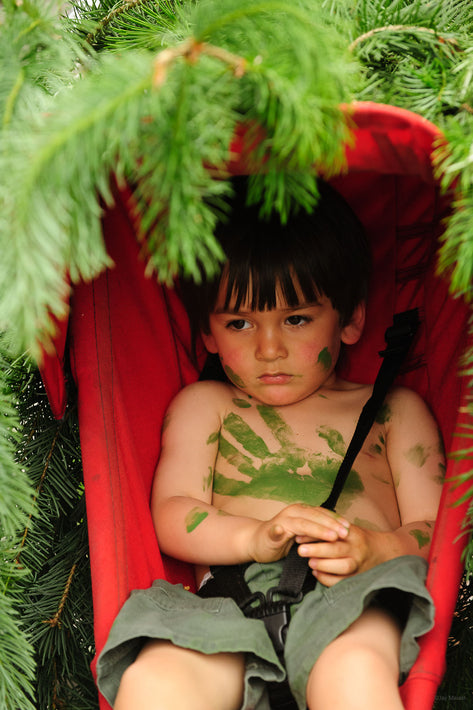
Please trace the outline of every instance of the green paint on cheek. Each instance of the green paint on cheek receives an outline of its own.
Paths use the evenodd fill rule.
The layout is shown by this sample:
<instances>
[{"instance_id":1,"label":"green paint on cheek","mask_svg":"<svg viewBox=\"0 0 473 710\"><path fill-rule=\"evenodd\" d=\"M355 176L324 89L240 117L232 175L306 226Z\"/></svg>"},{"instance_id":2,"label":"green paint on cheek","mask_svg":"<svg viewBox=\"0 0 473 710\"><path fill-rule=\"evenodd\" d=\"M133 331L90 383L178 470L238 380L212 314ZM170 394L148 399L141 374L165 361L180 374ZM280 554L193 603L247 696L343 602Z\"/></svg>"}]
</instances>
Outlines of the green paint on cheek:
<instances>
[{"instance_id":1,"label":"green paint on cheek","mask_svg":"<svg viewBox=\"0 0 473 710\"><path fill-rule=\"evenodd\" d=\"M240 376L231 369L228 365L224 365L224 369L225 373L231 382L237 387L243 390L246 386Z\"/></svg>"},{"instance_id":2,"label":"green paint on cheek","mask_svg":"<svg viewBox=\"0 0 473 710\"><path fill-rule=\"evenodd\" d=\"M425 463L429 455L425 448L422 444L417 444L407 451L405 455L408 461L420 469Z\"/></svg>"},{"instance_id":3,"label":"green paint on cheek","mask_svg":"<svg viewBox=\"0 0 473 710\"><path fill-rule=\"evenodd\" d=\"M185 519L186 529L187 533L190 533L197 528L208 515L208 512L197 507L195 507L186 515Z\"/></svg>"},{"instance_id":4,"label":"green paint on cheek","mask_svg":"<svg viewBox=\"0 0 473 710\"><path fill-rule=\"evenodd\" d=\"M327 347L326 347L319 353L317 363L322 365L323 368L327 371L331 369L332 365L332 357Z\"/></svg>"},{"instance_id":5,"label":"green paint on cheek","mask_svg":"<svg viewBox=\"0 0 473 710\"><path fill-rule=\"evenodd\" d=\"M251 408L252 405L247 400L235 398L232 401L234 405L240 408Z\"/></svg>"},{"instance_id":6,"label":"green paint on cheek","mask_svg":"<svg viewBox=\"0 0 473 710\"><path fill-rule=\"evenodd\" d=\"M418 529L414 529L408 533L415 538L417 542L420 549L426 545L430 543L430 536L422 530Z\"/></svg>"},{"instance_id":7,"label":"green paint on cheek","mask_svg":"<svg viewBox=\"0 0 473 710\"><path fill-rule=\"evenodd\" d=\"M331 450L335 453L341 456L344 456L346 451L346 446L342 436L337 430L332 429L327 426L323 426L318 429L317 433L321 438L326 440Z\"/></svg>"}]
</instances>

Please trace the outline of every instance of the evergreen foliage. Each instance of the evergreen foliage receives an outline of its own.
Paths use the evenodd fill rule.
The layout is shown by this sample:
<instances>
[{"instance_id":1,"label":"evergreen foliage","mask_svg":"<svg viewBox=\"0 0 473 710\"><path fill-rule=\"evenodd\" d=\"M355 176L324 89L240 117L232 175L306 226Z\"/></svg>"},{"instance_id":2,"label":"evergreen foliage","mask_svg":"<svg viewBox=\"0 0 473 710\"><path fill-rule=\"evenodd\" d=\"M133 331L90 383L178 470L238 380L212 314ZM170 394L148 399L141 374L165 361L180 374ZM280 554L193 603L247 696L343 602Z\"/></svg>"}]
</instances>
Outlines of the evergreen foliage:
<instances>
[{"instance_id":1,"label":"evergreen foliage","mask_svg":"<svg viewBox=\"0 0 473 710\"><path fill-rule=\"evenodd\" d=\"M1 363L10 397L1 412L8 419L8 435L15 431L14 452L0 469L2 534L0 560L0 623L2 642L0 646L0 706L6 710L60 709L93 710L97 707L97 694L89 668L94 651L91 591L86 518L76 411L72 405L61 422L53 419L39 374L33 363L24 357L13 359L4 350Z\"/></svg>"},{"instance_id":2,"label":"evergreen foliage","mask_svg":"<svg viewBox=\"0 0 473 710\"><path fill-rule=\"evenodd\" d=\"M136 185L150 272L169 282L179 270L199 278L200 264L211 273L222 257L211 233L229 187L225 172L231 138L238 123L248 124L251 143L255 124L264 129L259 150L268 156L265 174L253 178L252 197L264 196L266 210L275 207L284 219L290 203L308 209L318 197L310 166L322 163L329 172L341 166L340 144L350 133L338 105L354 98L396 105L413 110L439 125L447 137L448 151L440 145L436 159L446 187L455 180L461 188L455 212L445 234L439 265L450 277L452 293L471 298L473 261L473 4L468 0L76 0L67 16L59 15L60 2L52 0L5 0L0 7L0 319L1 340L0 395L0 706L6 710L54 709L93 710L97 701L88 665L93 654L90 583L77 425L73 404L62 422L54 422L30 357L38 358L55 329L50 314L63 315L70 281L94 277L110 263L101 238L100 221L103 205L111 203L110 174ZM468 687L454 669L465 668L461 648L471 648L471 596L466 584L460 599L448 674L435 708L451 709L445 699ZM467 569L472 571L472 545L467 550ZM473 519L471 509L464 528L469 535Z\"/></svg>"}]
</instances>

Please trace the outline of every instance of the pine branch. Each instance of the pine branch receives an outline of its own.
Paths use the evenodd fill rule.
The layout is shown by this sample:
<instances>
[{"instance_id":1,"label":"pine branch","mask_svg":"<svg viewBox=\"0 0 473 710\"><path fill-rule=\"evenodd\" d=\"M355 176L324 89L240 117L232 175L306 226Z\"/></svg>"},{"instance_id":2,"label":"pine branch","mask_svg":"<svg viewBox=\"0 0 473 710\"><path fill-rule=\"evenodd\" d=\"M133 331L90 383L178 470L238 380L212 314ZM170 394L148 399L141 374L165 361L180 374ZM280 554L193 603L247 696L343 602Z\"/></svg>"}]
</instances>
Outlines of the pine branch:
<instances>
[{"instance_id":1,"label":"pine branch","mask_svg":"<svg viewBox=\"0 0 473 710\"><path fill-rule=\"evenodd\" d=\"M0 704L6 710L15 710L19 707L32 710L33 682L35 675L35 666L30 639L21 627L20 602L22 586L32 581L27 568L18 565L17 560L19 541L18 531L26 524L32 509L31 490L24 469L15 465L15 450L20 437L20 424L17 412L12 402L12 394L16 387L23 388L30 379L28 368L17 360L11 363L5 352L5 336L0 336L0 489L2 493L0 500L0 624L2 639L0 650Z\"/></svg>"},{"instance_id":2,"label":"pine branch","mask_svg":"<svg viewBox=\"0 0 473 710\"><path fill-rule=\"evenodd\" d=\"M351 74L351 64L339 51L339 44L333 32L315 23L312 10L319 4L307 0L296 7L276 0L232 2L206 0L196 5L184 5L188 15L177 17L189 38L155 57L150 53L104 54L92 72L44 103L32 131L31 121L18 120L3 136L4 151L0 158L0 231L5 267L0 275L0 291L11 295L1 306L0 321L18 334L18 347L35 347L38 339L47 344L52 329L49 314L63 315L69 277L90 279L110 264L101 239L100 208L97 195L110 204L109 175L114 172L136 185L150 266L167 283L180 271L198 278L201 268L214 273L222 256L213 236L216 215L211 203L229 189L223 180L217 182L204 166L212 165L220 171L229 160L229 147L239 121L261 126L266 135L259 150L269 156L261 180L267 184L266 210L274 195L274 174L278 173L279 204L286 213L290 202L311 206L317 197L312 167L317 162L330 170L340 166L348 128L338 105L349 95L341 77Z\"/></svg>"},{"instance_id":3,"label":"pine branch","mask_svg":"<svg viewBox=\"0 0 473 710\"><path fill-rule=\"evenodd\" d=\"M47 399L38 374L35 374L21 401L20 412L23 428L23 435L17 450L17 457L22 467L26 467L35 490L37 514L25 528L21 547L17 549L17 560L30 569L28 584L20 582L17 605L21 612L21 622L33 644L37 666L35 693L38 708L77 710L97 710L97 695L89 667L94 650L91 591L86 518L77 423L75 408L69 408L64 419L57 423L51 416Z\"/></svg>"}]
</instances>

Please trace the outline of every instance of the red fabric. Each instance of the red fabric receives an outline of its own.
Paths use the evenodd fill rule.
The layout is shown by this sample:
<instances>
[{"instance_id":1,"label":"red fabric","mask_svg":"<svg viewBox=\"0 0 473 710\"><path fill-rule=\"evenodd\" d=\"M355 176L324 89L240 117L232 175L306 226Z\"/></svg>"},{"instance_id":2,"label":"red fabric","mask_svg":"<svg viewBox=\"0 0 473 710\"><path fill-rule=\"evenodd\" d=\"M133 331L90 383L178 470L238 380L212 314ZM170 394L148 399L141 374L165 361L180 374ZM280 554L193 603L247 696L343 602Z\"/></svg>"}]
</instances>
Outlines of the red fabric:
<instances>
[{"instance_id":1,"label":"red fabric","mask_svg":"<svg viewBox=\"0 0 473 710\"><path fill-rule=\"evenodd\" d=\"M89 527L97 651L101 650L116 612L133 588L147 587L156 576L193 585L190 567L159 556L149 511L150 488L159 450L160 429L164 411L176 391L197 376L190 362L187 322L175 292L144 276L144 264L140 259L130 195L125 190L117 196L116 206L105 214L103 226L107 247L116 265L92 282L75 287L70 322L70 349L73 372L78 388L80 426ZM439 422L448 452L459 446L453 435L467 382L458 375L460 357L466 348L468 311L463 302L450 298L446 283L435 274L437 240L449 202L441 196L433 176L431 157L433 142L440 137L436 128L420 117L398 108L359 103L350 108L356 125L354 145L347 149L348 172L332 180L362 219L372 244L375 265L370 294L366 332L359 344L349 349L349 359L344 364L344 374L355 381L374 381L380 360L376 353L384 347L384 332L395 312L418 306L422 320L420 336L401 381L420 392L431 406ZM402 690L407 710L430 710L444 667L445 649L462 569L460 557L462 542L457 540L466 506L452 506L462 490L447 482L432 548L428 583L436 603L436 626L422 641L421 654ZM63 348L59 347L57 356L47 356L41 368L55 414L61 416L65 400L61 372ZM462 466L449 461L448 478L453 479ZM242 166L234 162L231 170L241 172ZM59 336L64 338L65 324Z\"/></svg>"}]
</instances>

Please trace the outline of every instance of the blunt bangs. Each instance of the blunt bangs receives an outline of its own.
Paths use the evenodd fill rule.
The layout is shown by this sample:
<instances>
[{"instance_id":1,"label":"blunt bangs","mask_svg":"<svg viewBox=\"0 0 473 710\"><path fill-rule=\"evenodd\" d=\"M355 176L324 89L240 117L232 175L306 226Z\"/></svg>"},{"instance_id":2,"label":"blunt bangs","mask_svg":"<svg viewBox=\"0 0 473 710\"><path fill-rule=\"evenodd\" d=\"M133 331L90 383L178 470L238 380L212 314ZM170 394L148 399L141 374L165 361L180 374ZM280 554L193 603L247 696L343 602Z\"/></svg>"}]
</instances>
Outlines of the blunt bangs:
<instances>
[{"instance_id":1,"label":"blunt bangs","mask_svg":"<svg viewBox=\"0 0 473 710\"><path fill-rule=\"evenodd\" d=\"M362 225L343 197L326 182L319 180L320 198L312 213L308 213L301 209L291 215L284 225L276 213L265 219L260 218L260 205L247 205L246 198L248 179L243 176L232 179L234 193L229 202L229 213L216 226L215 235L227 257L220 276L210 281L204 278L201 284L182 282L181 294L189 317L194 343L200 332L209 333L209 316L214 311L220 287L225 288L225 308L235 310L245 307L251 310L270 310L275 308L277 295L281 296L290 308L306 303L318 302L321 297L327 297L339 314L342 327L349 323L355 308L366 300L371 266L369 247Z\"/></svg>"},{"instance_id":2,"label":"blunt bangs","mask_svg":"<svg viewBox=\"0 0 473 710\"><path fill-rule=\"evenodd\" d=\"M226 289L224 304L224 308L238 310L243 306L253 311L271 310L275 308L278 293L289 307L297 307L303 302L308 303L317 302L320 298L321 294L316 284L312 270L308 268L306 262L297 263L289 256L286 244L283 255L272 253L257 254L262 259L255 259L253 254L253 260L243 264L237 260L230 260L222 275L220 282Z\"/></svg>"}]
</instances>

